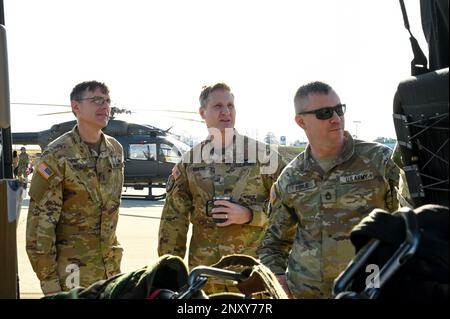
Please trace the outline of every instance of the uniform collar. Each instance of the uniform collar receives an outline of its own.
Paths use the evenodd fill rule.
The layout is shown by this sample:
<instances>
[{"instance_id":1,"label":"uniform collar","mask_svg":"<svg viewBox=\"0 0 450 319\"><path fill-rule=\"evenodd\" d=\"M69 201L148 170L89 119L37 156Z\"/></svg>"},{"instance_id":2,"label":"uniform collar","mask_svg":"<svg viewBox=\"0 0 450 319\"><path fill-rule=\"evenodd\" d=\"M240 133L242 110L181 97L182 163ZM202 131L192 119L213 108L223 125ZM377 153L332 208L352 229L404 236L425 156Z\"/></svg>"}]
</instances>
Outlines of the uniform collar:
<instances>
[{"instance_id":1,"label":"uniform collar","mask_svg":"<svg viewBox=\"0 0 450 319\"><path fill-rule=\"evenodd\" d=\"M232 161L234 162L233 157L237 159L241 159L241 158L245 160L248 158L248 151L247 153L248 144L245 140L247 139L246 136L242 135L234 128L233 131L234 129L233 142L224 149L225 155L225 161L229 162ZM202 149L212 141L212 140L211 136L208 136L205 140L201 142L201 145ZM239 145L239 147L236 147L236 142L237 140L242 141L245 143L243 145ZM210 155L214 156L214 154Z\"/></svg>"},{"instance_id":2,"label":"uniform collar","mask_svg":"<svg viewBox=\"0 0 450 319\"><path fill-rule=\"evenodd\" d=\"M101 131L100 132L101 136L100 137L101 141L100 148L100 152L99 156L104 157L109 156L110 153L113 153L114 149L112 145L106 138L105 134ZM74 143L80 145L81 149L82 147L86 153L87 154L91 154L90 148L89 147L82 139L79 133L78 129L78 125L76 124L73 128L71 132Z\"/></svg>"},{"instance_id":3,"label":"uniform collar","mask_svg":"<svg viewBox=\"0 0 450 319\"><path fill-rule=\"evenodd\" d=\"M212 135L208 135L205 140L204 139L202 143L204 143L204 144L212 142L212 137L213 137ZM236 130L238 129L233 128L233 145L235 141L237 135L240 135L238 131Z\"/></svg>"},{"instance_id":4,"label":"uniform collar","mask_svg":"<svg viewBox=\"0 0 450 319\"><path fill-rule=\"evenodd\" d=\"M344 144L341 152L334 162L335 166L345 162L353 156L354 152L354 141L352 137L348 131L344 131ZM304 170L322 170L317 162L314 158L311 153L311 148L309 143L304 152Z\"/></svg>"}]
</instances>

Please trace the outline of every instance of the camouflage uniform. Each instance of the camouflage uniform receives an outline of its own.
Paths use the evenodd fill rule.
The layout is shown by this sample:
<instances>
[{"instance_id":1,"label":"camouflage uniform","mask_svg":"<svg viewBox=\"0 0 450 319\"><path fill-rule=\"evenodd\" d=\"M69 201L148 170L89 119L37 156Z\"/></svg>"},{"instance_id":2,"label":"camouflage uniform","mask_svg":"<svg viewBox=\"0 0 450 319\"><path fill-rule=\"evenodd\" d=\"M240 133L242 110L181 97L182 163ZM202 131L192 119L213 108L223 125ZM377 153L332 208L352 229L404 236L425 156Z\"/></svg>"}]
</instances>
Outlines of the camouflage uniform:
<instances>
[{"instance_id":1,"label":"camouflage uniform","mask_svg":"<svg viewBox=\"0 0 450 319\"><path fill-rule=\"evenodd\" d=\"M354 139L345 131L346 140L341 155L334 161L335 165L325 174L311 154L310 146L289 164L282 173L271 191L271 203L269 209L269 226L258 253L262 263L269 267L275 274L282 274L287 270L287 282L295 298L329 298L334 280L345 267L354 255L354 249L349 240L350 231L358 222L375 208L381 208L393 212L398 206L395 191L399 176L399 169L390 158L391 150L383 145Z\"/></svg>"},{"instance_id":2,"label":"camouflage uniform","mask_svg":"<svg viewBox=\"0 0 450 319\"><path fill-rule=\"evenodd\" d=\"M13 157L13 168L14 178L18 178L18 173L19 157L17 156Z\"/></svg>"},{"instance_id":3,"label":"camouflage uniform","mask_svg":"<svg viewBox=\"0 0 450 319\"><path fill-rule=\"evenodd\" d=\"M267 224L266 210L271 186L281 171L285 164L277 152L273 150L264 160L260 161L266 153L266 144L251 139L236 132L233 144L227 150L235 148L236 154L235 160L225 155L225 162L208 162L214 159L213 155L207 154L206 159L195 161L195 156L211 147L210 141L206 140L196 146L184 155L182 161L175 166L167 184L167 196L160 223L158 255L171 254L185 258L187 235L190 222L193 226L189 250L189 268L201 265L210 265L219 261L222 256L233 254L243 254L254 256L265 231ZM227 195L232 197L232 201L248 208L252 211L253 218L248 224L234 224L224 227L218 227L211 217L206 216L205 208L208 200L221 195ZM256 146L258 156L250 151L247 142L244 149L236 145L236 138L245 139ZM260 171L269 160L276 164L274 168L266 174Z\"/></svg>"},{"instance_id":4,"label":"camouflage uniform","mask_svg":"<svg viewBox=\"0 0 450 319\"><path fill-rule=\"evenodd\" d=\"M44 293L71 289L67 285L66 280L73 265L79 266L80 285L85 287L96 281L107 278L119 273L122 251L115 235L123 181L123 147L113 138L102 133L99 154L92 150L81 140L76 125L73 130L63 135L49 145L38 161L29 192L31 198L28 215L26 235L26 249L33 268L41 282L41 286Z\"/></svg>"},{"instance_id":5,"label":"camouflage uniform","mask_svg":"<svg viewBox=\"0 0 450 319\"><path fill-rule=\"evenodd\" d=\"M20 153L18 157L19 159L18 164L17 177L19 178L23 177L24 178L28 177L26 173L29 162L29 155L26 153Z\"/></svg>"}]
</instances>

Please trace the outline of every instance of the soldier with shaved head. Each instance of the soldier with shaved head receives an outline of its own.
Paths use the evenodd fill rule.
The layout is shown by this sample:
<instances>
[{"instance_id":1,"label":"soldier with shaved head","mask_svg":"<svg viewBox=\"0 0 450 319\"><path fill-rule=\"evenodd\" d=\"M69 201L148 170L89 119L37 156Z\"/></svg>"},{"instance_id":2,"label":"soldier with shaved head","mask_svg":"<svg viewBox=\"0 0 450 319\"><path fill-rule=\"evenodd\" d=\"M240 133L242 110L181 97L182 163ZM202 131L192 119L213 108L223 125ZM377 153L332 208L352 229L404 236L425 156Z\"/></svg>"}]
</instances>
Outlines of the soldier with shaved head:
<instances>
[{"instance_id":1,"label":"soldier with shaved head","mask_svg":"<svg viewBox=\"0 0 450 319\"><path fill-rule=\"evenodd\" d=\"M345 130L345 120L344 115L346 108L335 91L328 84L321 82L312 82L300 87L295 96L295 121L306 133L309 143L305 150L289 163L272 188L269 209L269 225L259 252L260 260L276 274L288 295L295 298L330 298L333 281L346 266L354 255L354 249L349 239L350 230L376 207L393 212L398 208L395 188L398 184L399 169L391 159L391 150L383 145L355 139Z\"/></svg>"}]
</instances>

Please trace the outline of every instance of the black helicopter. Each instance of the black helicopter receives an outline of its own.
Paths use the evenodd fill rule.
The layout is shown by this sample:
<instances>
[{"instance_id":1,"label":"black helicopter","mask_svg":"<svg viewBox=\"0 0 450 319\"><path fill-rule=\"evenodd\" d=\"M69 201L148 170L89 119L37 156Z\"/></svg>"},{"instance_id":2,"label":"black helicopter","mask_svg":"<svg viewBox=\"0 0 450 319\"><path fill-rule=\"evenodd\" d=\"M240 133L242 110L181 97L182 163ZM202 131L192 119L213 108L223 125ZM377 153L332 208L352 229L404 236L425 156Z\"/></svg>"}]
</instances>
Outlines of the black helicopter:
<instances>
[{"instance_id":1,"label":"black helicopter","mask_svg":"<svg viewBox=\"0 0 450 319\"><path fill-rule=\"evenodd\" d=\"M111 107L110 120L106 128L102 129L104 133L114 137L123 145L125 163L124 178L124 187L131 187L137 190L142 190L148 187L148 193L144 198L154 200L164 199L165 193L158 195L153 195L152 188L165 188L166 179L170 174L174 164L178 162L183 153L191 147L176 138L175 135L169 132L170 128L165 130L149 125L137 124L119 120L114 118L116 114L125 113L131 113L129 110ZM50 129L38 132L12 133L13 144L20 145L38 145L43 149L52 141L73 128L77 121L74 120L53 125ZM136 195L124 194L124 198L138 196ZM57 112L42 115L58 114L68 112Z\"/></svg>"}]
</instances>

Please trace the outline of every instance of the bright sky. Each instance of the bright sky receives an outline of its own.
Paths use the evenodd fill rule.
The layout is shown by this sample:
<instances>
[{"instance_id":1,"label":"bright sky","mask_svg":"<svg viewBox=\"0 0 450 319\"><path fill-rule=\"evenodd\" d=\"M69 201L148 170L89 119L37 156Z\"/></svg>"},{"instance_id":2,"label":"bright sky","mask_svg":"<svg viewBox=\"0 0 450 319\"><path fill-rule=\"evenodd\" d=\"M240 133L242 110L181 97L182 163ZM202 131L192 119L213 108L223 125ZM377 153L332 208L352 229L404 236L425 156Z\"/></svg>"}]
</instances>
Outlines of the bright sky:
<instances>
[{"instance_id":1,"label":"bright sky","mask_svg":"<svg viewBox=\"0 0 450 319\"><path fill-rule=\"evenodd\" d=\"M136 110L135 114L118 117L129 122L146 123L166 129L174 124L174 132L188 131L194 136L202 137L207 133L203 125L159 116L155 113L138 111L144 109L198 110L198 96L203 85L223 81L229 84L234 92L237 115L236 127L242 132L263 138L267 131L273 131L277 137L285 134L288 143L306 138L294 121L293 96L300 85L312 80L322 80L333 86L343 102L347 104L346 127L351 133L368 140L381 136L396 138L392 118L392 101L398 82L410 75L411 49L398 1L386 0L371 1L363 0L229 0L225 1L209 0L122 1L110 0L4 0L8 46L11 102L68 104L70 90L79 82L95 79L106 83L117 106ZM61 107L23 106L12 105L12 132L45 130L53 124L74 119L72 114L47 116L36 116L41 113L64 111ZM427 53L419 15L419 0L405 0L413 33Z\"/></svg>"}]
</instances>

